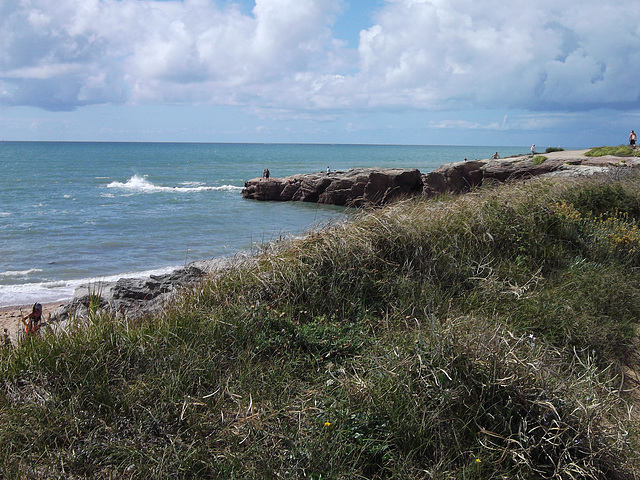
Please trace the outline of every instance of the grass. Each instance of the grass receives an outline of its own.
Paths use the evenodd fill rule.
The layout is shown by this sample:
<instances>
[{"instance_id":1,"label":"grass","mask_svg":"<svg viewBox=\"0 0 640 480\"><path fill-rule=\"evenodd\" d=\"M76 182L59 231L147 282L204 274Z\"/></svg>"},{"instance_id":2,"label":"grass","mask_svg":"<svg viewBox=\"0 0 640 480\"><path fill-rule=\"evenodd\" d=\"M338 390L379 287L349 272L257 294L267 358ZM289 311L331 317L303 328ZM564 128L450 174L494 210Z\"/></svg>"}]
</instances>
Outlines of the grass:
<instances>
[{"instance_id":1,"label":"grass","mask_svg":"<svg viewBox=\"0 0 640 480\"><path fill-rule=\"evenodd\" d=\"M270 245L255 262L240 263L181 296L164 314L132 322L91 314L90 321L62 334L31 338L1 349L0 374L0 473L7 478L446 478L475 479L498 478L631 478L638 465L638 430L627 373L637 368L635 341L640 309L639 178L608 178L583 180L533 180L430 201L411 200L361 214L298 239Z\"/></svg>"},{"instance_id":2,"label":"grass","mask_svg":"<svg viewBox=\"0 0 640 480\"><path fill-rule=\"evenodd\" d=\"M608 146L598 147L591 149L585 153L586 156L597 157L612 155L613 156L618 156L622 157L635 156L637 155L636 150L630 146L626 145L622 145L618 146Z\"/></svg>"},{"instance_id":3,"label":"grass","mask_svg":"<svg viewBox=\"0 0 640 480\"><path fill-rule=\"evenodd\" d=\"M548 158L548 157L542 155L538 155L534 157L533 158L533 164L537 166L538 165L540 165L545 162Z\"/></svg>"}]
</instances>

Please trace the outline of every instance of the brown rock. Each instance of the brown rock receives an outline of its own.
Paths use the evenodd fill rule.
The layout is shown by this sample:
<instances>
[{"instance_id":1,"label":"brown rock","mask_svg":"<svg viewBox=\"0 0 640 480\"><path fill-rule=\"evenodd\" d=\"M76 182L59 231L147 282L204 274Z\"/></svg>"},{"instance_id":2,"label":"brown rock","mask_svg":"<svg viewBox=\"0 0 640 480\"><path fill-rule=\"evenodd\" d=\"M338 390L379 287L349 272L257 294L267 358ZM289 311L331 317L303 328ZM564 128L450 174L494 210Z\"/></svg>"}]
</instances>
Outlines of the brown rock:
<instances>
[{"instance_id":1,"label":"brown rock","mask_svg":"<svg viewBox=\"0 0 640 480\"><path fill-rule=\"evenodd\" d=\"M422 177L418 169L385 169L372 168L368 169L352 169L346 172L333 172L329 174L299 174L284 178L272 178L268 180L257 178L246 182L242 195L246 199L285 201L289 200L348 206L365 206L382 205L402 196L419 194L422 190Z\"/></svg>"},{"instance_id":2,"label":"brown rock","mask_svg":"<svg viewBox=\"0 0 640 480\"><path fill-rule=\"evenodd\" d=\"M640 166L640 160L633 158L605 157L597 159L587 158L584 151L554 152L544 155L548 159L535 166L532 156L525 155L503 159L479 160L447 164L423 176L417 169L384 169L380 168L354 169L344 172L300 174L285 178L253 179L247 182L242 193L245 199L285 201L290 200L349 206L371 206L382 205L402 197L420 194L429 197L444 193L463 193L486 182L500 182L543 175L568 176L589 175L618 166Z\"/></svg>"},{"instance_id":3,"label":"brown rock","mask_svg":"<svg viewBox=\"0 0 640 480\"><path fill-rule=\"evenodd\" d=\"M484 179L491 179L503 182L509 180L541 175L555 171L563 165L564 160L548 159L538 165L534 165L533 157L517 157L510 159L488 160L482 168Z\"/></svg>"},{"instance_id":4,"label":"brown rock","mask_svg":"<svg viewBox=\"0 0 640 480\"><path fill-rule=\"evenodd\" d=\"M460 193L465 192L476 186L481 184L483 179L483 173L482 168L486 162L482 161L471 161L466 162L444 165L430 173L423 176L423 183L424 185L423 194L427 196L431 196L444 193Z\"/></svg>"}]
</instances>

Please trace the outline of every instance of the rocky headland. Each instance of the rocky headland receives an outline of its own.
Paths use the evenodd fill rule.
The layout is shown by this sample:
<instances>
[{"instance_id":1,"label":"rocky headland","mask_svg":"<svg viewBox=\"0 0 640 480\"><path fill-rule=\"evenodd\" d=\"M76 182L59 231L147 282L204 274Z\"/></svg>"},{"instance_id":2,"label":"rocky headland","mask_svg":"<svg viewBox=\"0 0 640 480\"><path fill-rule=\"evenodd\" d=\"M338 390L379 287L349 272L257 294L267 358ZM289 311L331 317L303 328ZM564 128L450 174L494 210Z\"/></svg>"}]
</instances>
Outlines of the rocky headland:
<instances>
[{"instance_id":1,"label":"rocky headland","mask_svg":"<svg viewBox=\"0 0 640 480\"><path fill-rule=\"evenodd\" d=\"M247 181L242 192L243 198L264 201L300 201L354 207L381 206L398 199L418 195L429 197L445 193L463 193L488 182L492 183L539 176L581 176L608 171L619 166L636 166L639 161L634 158L623 158L611 156L593 158L585 156L586 150L545 153L536 159L531 154L499 159L472 160L446 164L429 173L422 173L417 169L402 169L364 168L326 173L298 174L282 178L255 178Z\"/></svg>"},{"instance_id":2,"label":"rocky headland","mask_svg":"<svg viewBox=\"0 0 640 480\"><path fill-rule=\"evenodd\" d=\"M298 174L283 178L257 178L247 181L242 194L244 198L265 201L299 201L355 207L367 207L383 205L398 199L414 196L432 197L444 193L463 193L484 184L544 176L577 177L609 172L621 167L634 167L640 164L638 159L609 156L594 158L585 156L586 150L547 153L543 162L529 155L506 158L466 161L443 165L434 171L425 174L416 169L361 168L327 173ZM86 318L89 310L96 307L113 314L134 318L159 311L184 288L194 285L237 261L249 261L246 257L195 262L167 274L143 278L123 278L115 282L84 285L76 289L73 299L52 313L49 323L53 328L65 328L67 323L75 318Z\"/></svg>"}]
</instances>

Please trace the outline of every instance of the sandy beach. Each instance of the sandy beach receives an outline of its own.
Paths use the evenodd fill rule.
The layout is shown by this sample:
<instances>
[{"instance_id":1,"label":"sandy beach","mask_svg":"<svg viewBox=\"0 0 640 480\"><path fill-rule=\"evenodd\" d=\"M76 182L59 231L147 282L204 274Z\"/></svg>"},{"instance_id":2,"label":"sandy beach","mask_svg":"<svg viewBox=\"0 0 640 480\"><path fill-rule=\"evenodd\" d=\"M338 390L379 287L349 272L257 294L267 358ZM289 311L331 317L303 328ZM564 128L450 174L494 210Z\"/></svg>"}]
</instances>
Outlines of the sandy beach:
<instances>
[{"instance_id":1,"label":"sandy beach","mask_svg":"<svg viewBox=\"0 0 640 480\"><path fill-rule=\"evenodd\" d=\"M24 305L22 306L16 306L0 307L0 334L4 333L5 328L10 338L15 338L18 332L22 331L23 325L20 319L32 311L32 305ZM62 301L58 302L48 303L43 304L43 319L45 323L50 315L54 312L61 306L66 304L66 301Z\"/></svg>"}]
</instances>

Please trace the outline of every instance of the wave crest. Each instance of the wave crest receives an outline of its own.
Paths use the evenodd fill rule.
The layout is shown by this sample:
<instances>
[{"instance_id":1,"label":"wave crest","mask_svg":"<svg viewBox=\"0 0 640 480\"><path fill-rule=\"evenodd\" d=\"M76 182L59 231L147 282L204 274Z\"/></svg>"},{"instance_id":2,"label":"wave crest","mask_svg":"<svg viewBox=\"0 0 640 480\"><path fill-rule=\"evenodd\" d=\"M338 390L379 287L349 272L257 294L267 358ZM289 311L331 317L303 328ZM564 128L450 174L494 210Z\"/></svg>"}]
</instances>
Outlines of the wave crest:
<instances>
[{"instance_id":1,"label":"wave crest","mask_svg":"<svg viewBox=\"0 0 640 480\"><path fill-rule=\"evenodd\" d=\"M149 181L144 176L134 175L124 183L115 181L108 184L107 188L124 190L129 192L146 193L158 193L162 192L181 193L191 193L207 191L241 191L242 187L232 186L234 185L210 186L203 185L195 182L186 182L182 184L184 186L164 186L156 185Z\"/></svg>"},{"instance_id":2,"label":"wave crest","mask_svg":"<svg viewBox=\"0 0 640 480\"><path fill-rule=\"evenodd\" d=\"M33 269L23 270L10 270L8 271L0 272L0 277L25 277L32 274L42 272L42 270L41 269L31 268Z\"/></svg>"}]
</instances>

